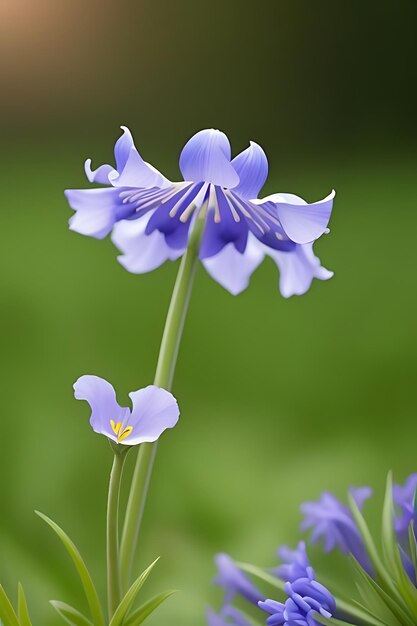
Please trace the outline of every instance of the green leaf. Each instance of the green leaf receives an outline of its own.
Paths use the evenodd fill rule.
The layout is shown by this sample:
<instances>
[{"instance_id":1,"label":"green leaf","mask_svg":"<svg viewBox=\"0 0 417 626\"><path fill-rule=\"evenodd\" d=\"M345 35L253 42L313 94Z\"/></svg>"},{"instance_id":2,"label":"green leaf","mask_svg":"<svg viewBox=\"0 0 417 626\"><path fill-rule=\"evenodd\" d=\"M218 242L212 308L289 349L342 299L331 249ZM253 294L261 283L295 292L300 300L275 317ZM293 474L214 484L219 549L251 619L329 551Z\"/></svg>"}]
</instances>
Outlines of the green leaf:
<instances>
[{"instance_id":1,"label":"green leaf","mask_svg":"<svg viewBox=\"0 0 417 626\"><path fill-rule=\"evenodd\" d=\"M32 624L29 615L25 594L21 582L18 585L18 619L21 626L32 626Z\"/></svg>"},{"instance_id":2,"label":"green leaf","mask_svg":"<svg viewBox=\"0 0 417 626\"><path fill-rule=\"evenodd\" d=\"M351 494L349 494L349 504L356 523L358 527L368 553L377 575L378 575L385 590L390 592L397 600L400 604L404 604L404 600L394 584L392 578L386 568L379 555L366 522L355 501Z\"/></svg>"},{"instance_id":3,"label":"green leaf","mask_svg":"<svg viewBox=\"0 0 417 626\"><path fill-rule=\"evenodd\" d=\"M371 613L364 607L363 607L356 601L353 603L343 600L335 596L336 606L339 611L344 614L349 615L349 617L354 619L354 621L367 626L386 626L385 622L380 620Z\"/></svg>"},{"instance_id":4,"label":"green leaf","mask_svg":"<svg viewBox=\"0 0 417 626\"><path fill-rule=\"evenodd\" d=\"M160 593L149 600L133 612L128 618L123 621L123 626L137 626L143 623L147 617L153 613L165 600L175 593L175 590L171 590Z\"/></svg>"},{"instance_id":5,"label":"green leaf","mask_svg":"<svg viewBox=\"0 0 417 626\"><path fill-rule=\"evenodd\" d=\"M103 614L99 598L95 587L89 572L76 546L68 536L58 525L45 515L35 510L37 515L47 523L51 527L61 540L68 553L71 558L78 573L89 605L92 621L95 626L105 626Z\"/></svg>"},{"instance_id":6,"label":"green leaf","mask_svg":"<svg viewBox=\"0 0 417 626\"><path fill-rule=\"evenodd\" d=\"M58 613L64 620L64 621L72 626L93 626L91 621L89 620L82 614L76 609L69 605L63 602L59 601L50 601L50 603Z\"/></svg>"},{"instance_id":7,"label":"green leaf","mask_svg":"<svg viewBox=\"0 0 417 626\"><path fill-rule=\"evenodd\" d=\"M159 561L159 556L134 582L126 593L115 612L110 622L110 626L121 626L137 595L157 562Z\"/></svg>"},{"instance_id":8,"label":"green leaf","mask_svg":"<svg viewBox=\"0 0 417 626\"><path fill-rule=\"evenodd\" d=\"M352 556L352 561L359 577L358 589L365 604L364 610L370 615L378 619L378 621L389 626L413 626L414 622L393 597L390 596L360 565Z\"/></svg>"},{"instance_id":9,"label":"green leaf","mask_svg":"<svg viewBox=\"0 0 417 626\"><path fill-rule=\"evenodd\" d=\"M12 605L9 600L1 584L0 586L0 618L4 621L7 626L19 626L19 622Z\"/></svg>"},{"instance_id":10,"label":"green leaf","mask_svg":"<svg viewBox=\"0 0 417 626\"><path fill-rule=\"evenodd\" d=\"M260 579L274 587L280 589L278 590L284 591L284 584L281 580L265 571L265 570L261 568L251 564L242 562L236 562L237 567L243 571L252 575Z\"/></svg>"},{"instance_id":11,"label":"green leaf","mask_svg":"<svg viewBox=\"0 0 417 626\"><path fill-rule=\"evenodd\" d=\"M382 534L382 539L384 551L392 577L414 619L417 619L417 592L415 586L413 585L404 569L396 535L395 535L393 518L394 514L394 510L392 484L392 475L390 471L387 478L386 490L383 509Z\"/></svg>"},{"instance_id":12,"label":"green leaf","mask_svg":"<svg viewBox=\"0 0 417 626\"><path fill-rule=\"evenodd\" d=\"M409 526L408 533L409 535L410 551L413 565L416 578L417 578L417 541L415 535L413 524L413 520Z\"/></svg>"}]
</instances>

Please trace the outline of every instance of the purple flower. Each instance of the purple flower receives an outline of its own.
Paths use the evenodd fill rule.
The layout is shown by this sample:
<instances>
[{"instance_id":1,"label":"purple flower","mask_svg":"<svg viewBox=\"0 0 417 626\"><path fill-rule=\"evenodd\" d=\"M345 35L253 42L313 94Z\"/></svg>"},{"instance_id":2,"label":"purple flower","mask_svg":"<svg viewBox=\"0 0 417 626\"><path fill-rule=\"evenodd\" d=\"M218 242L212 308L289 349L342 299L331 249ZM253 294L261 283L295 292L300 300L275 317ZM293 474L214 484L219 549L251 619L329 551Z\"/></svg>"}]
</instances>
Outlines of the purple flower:
<instances>
[{"instance_id":1,"label":"purple flower","mask_svg":"<svg viewBox=\"0 0 417 626\"><path fill-rule=\"evenodd\" d=\"M307 569L311 567L309 559L306 552L306 546L304 541L300 541L295 551L286 546L281 546L277 552L278 556L283 562L283 564L274 569L273 573L285 582L292 582L300 578L303 578L307 576Z\"/></svg>"},{"instance_id":2,"label":"purple flower","mask_svg":"<svg viewBox=\"0 0 417 626\"><path fill-rule=\"evenodd\" d=\"M215 613L211 608L207 608L206 614L207 622L208 626L252 626L239 610L234 607L230 606L226 606L221 610L220 614Z\"/></svg>"},{"instance_id":3,"label":"purple flower","mask_svg":"<svg viewBox=\"0 0 417 626\"><path fill-rule=\"evenodd\" d=\"M89 181L108 186L97 189L65 191L68 202L76 213L70 220L70 228L82 234L102 239L113 230L112 240L123 254L118 259L129 272L141 273L153 270L167 260L175 260L183 254L187 246L189 236L197 218L205 220L199 256L211 276L234 295L247 287L251 275L266 255L271 256L280 270L280 290L285 297L306 292L314 277L325 281L333 274L322 267L312 248L313 242L326 232L332 209L334 192L321 201L311 204L292 194L275 194L259 200L258 195L267 178L268 163L262 148L254 142L232 160L230 144L224 133L211 129L200 131L189 140L182 150L179 163L184 182L172 182L143 160L136 149L130 131L123 127L123 135L115 144L115 168L106 164L92 171L90 159L85 163L85 170Z\"/></svg>"},{"instance_id":4,"label":"purple flower","mask_svg":"<svg viewBox=\"0 0 417 626\"><path fill-rule=\"evenodd\" d=\"M215 562L217 566L218 572L214 582L225 590L225 604L228 605L236 594L240 595L252 603L256 605L260 599L264 599L264 595L260 592L250 580L237 566L231 557L224 553L220 553L215 558Z\"/></svg>"},{"instance_id":5,"label":"purple flower","mask_svg":"<svg viewBox=\"0 0 417 626\"><path fill-rule=\"evenodd\" d=\"M274 600L269 600L259 602L259 607L271 616L265 621L268 626L276 626L280 625L291 626L319 626L319 622L314 619L317 613L329 618L333 615L336 609L336 604L334 598L327 588L322 585L315 580L313 571L309 567L308 575L291 583L289 581L285 586L285 591L288 597L285 603L278 602Z\"/></svg>"},{"instance_id":6,"label":"purple flower","mask_svg":"<svg viewBox=\"0 0 417 626\"><path fill-rule=\"evenodd\" d=\"M410 523L415 520L414 503L414 499L417 486L417 474L416 473L409 475L403 486L395 482L393 486L393 498L394 504L397 510L394 521L395 530L400 541L408 541L408 531Z\"/></svg>"},{"instance_id":7,"label":"purple flower","mask_svg":"<svg viewBox=\"0 0 417 626\"><path fill-rule=\"evenodd\" d=\"M176 401L172 394L165 390L152 385L129 394L132 402L132 409L120 406L117 401L115 391L112 385L100 377L89 375L83 375L74 383L74 394L76 399L87 400L92 410L90 423L94 431L107 437L116 443L131 446L146 442L156 441L165 430L175 426L179 417L179 409Z\"/></svg>"},{"instance_id":8,"label":"purple flower","mask_svg":"<svg viewBox=\"0 0 417 626\"><path fill-rule=\"evenodd\" d=\"M345 554L351 553L368 573L372 575L373 571L372 566L359 530L348 507L330 493L323 493L318 502L307 502L300 507L305 519L301 526L302 530L313 529L310 539L313 543L323 538L325 551L330 551L337 547ZM364 487L356 489L351 489L351 493L360 509L366 499L370 497L372 492L370 488Z\"/></svg>"}]
</instances>

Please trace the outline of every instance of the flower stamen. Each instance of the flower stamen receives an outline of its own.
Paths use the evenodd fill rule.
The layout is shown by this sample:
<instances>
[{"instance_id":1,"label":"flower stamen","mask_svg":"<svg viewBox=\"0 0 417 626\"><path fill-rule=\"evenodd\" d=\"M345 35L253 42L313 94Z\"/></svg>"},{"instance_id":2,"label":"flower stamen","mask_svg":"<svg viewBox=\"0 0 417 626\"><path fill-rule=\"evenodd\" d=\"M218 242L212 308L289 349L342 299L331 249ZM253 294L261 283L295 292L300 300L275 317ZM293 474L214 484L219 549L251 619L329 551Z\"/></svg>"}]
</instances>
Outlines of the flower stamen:
<instances>
[{"instance_id":1,"label":"flower stamen","mask_svg":"<svg viewBox=\"0 0 417 626\"><path fill-rule=\"evenodd\" d=\"M110 420L111 427L114 433L116 434L117 438L117 442L119 443L123 440L132 432L133 428L132 426L128 426L124 427L122 426L122 422L117 422L117 424L114 420Z\"/></svg>"}]
</instances>

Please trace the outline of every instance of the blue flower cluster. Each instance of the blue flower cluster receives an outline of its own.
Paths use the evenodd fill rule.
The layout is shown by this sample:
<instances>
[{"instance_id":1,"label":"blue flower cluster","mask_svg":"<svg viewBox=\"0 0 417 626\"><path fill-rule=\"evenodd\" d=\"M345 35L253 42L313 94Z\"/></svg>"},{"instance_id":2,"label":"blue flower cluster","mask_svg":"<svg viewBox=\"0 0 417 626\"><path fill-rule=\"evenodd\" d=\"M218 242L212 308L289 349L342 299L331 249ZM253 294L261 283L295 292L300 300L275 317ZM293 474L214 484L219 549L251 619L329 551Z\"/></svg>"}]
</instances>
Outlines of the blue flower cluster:
<instances>
[{"instance_id":1,"label":"blue flower cluster","mask_svg":"<svg viewBox=\"0 0 417 626\"><path fill-rule=\"evenodd\" d=\"M250 626L262 619L269 626L320 626L316 618L320 615L326 618L334 617L340 621L346 620L346 613L337 609L336 600L330 591L318 581L309 560L305 542L301 541L294 550L286 546L280 547L277 553L281 564L268 572L285 583L282 587L286 597L281 601L266 598L250 579L228 555L222 553L215 558L218 572L215 582L225 591L223 608L218 615L210 608L207 613L208 626ZM311 531L310 543L321 541L326 552L337 548L344 554L353 556L367 575L378 580L370 555L351 509L331 493L324 492L317 501L302 503L301 508L303 519L300 529ZM415 507L415 497L417 486L417 474L411 474L403 484L394 484L392 488L393 518L393 535L397 544L403 567L412 583L416 586L416 576L410 551L409 531L410 527L416 532L417 513ZM350 488L350 496L360 512L366 500L372 496L370 487ZM256 614L256 608L248 609L250 615L232 605L236 596L249 602L253 607L257 607L269 615L253 620L251 616ZM348 614L349 624L357 624L357 616Z\"/></svg>"},{"instance_id":2,"label":"blue flower cluster","mask_svg":"<svg viewBox=\"0 0 417 626\"><path fill-rule=\"evenodd\" d=\"M252 626L246 616L232 605L233 598L237 595L245 599L270 615L265 622L270 626L284 625L289 626L320 626L314 618L315 614L319 613L326 617L330 617L334 614L336 607L335 599L329 591L316 580L315 573L309 562L304 541L300 543L295 551L283 546L278 552L284 562L274 571L285 583L284 589L287 597L284 603L269 599L265 599L263 594L239 568L227 554L221 554L216 557L218 572L215 582L223 588L225 593L223 610L218 615L209 608L207 618L209 626Z\"/></svg>"}]
</instances>

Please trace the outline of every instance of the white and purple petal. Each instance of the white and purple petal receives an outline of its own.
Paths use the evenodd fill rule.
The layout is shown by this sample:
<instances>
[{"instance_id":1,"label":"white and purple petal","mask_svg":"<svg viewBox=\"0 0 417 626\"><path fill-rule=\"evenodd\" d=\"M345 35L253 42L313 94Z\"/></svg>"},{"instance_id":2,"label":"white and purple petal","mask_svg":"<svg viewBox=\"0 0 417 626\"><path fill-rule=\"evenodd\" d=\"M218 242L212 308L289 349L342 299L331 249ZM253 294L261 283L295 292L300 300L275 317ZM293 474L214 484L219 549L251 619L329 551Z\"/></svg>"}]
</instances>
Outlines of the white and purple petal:
<instances>
[{"instance_id":1,"label":"white and purple petal","mask_svg":"<svg viewBox=\"0 0 417 626\"><path fill-rule=\"evenodd\" d=\"M116 442L117 442L117 437L111 426L111 421L124 423L129 416L130 412L128 408L120 406L117 401L115 391L112 385L104 379L93 375L82 375L74 384L74 395L76 399L87 401L91 408L91 414L90 423L94 431L104 435Z\"/></svg>"},{"instance_id":2,"label":"white and purple petal","mask_svg":"<svg viewBox=\"0 0 417 626\"><path fill-rule=\"evenodd\" d=\"M151 188L154 187L162 188L170 185L170 181L163 176L158 170L148 163L144 161L134 146L130 151L127 160L123 169L120 173L115 170L109 174L109 182L115 187Z\"/></svg>"},{"instance_id":3,"label":"white and purple petal","mask_svg":"<svg viewBox=\"0 0 417 626\"><path fill-rule=\"evenodd\" d=\"M218 130L212 129L207 129L198 132L188 141L181 152L179 164L184 180L196 182L205 182L228 188L234 188L239 182L239 176L230 161L231 157L231 151L230 144L225 134Z\"/></svg>"},{"instance_id":4,"label":"white and purple petal","mask_svg":"<svg viewBox=\"0 0 417 626\"><path fill-rule=\"evenodd\" d=\"M92 159L87 159L84 166L85 173L89 182L108 185L109 183L109 175L113 172L115 172L114 168L108 164L104 164L93 170L91 168Z\"/></svg>"},{"instance_id":5,"label":"white and purple petal","mask_svg":"<svg viewBox=\"0 0 417 626\"><path fill-rule=\"evenodd\" d=\"M121 202L119 190L111 188L99 188L101 189L73 190L66 190L65 195L70 206L76 213L70 218L69 223L70 229L84 235L93 237L99 239L106 237L112 229L114 224L119 220L127 217L131 214L132 210L130 206Z\"/></svg>"},{"instance_id":6,"label":"white and purple petal","mask_svg":"<svg viewBox=\"0 0 417 626\"><path fill-rule=\"evenodd\" d=\"M87 159L84 168L87 177L90 183L110 184L109 175L111 174L116 177L122 172L126 164L131 148L134 148L133 138L130 132L126 127L122 126L123 134L116 142L114 149L114 153L116 164L116 169L107 163L94 170L91 169L91 159Z\"/></svg>"},{"instance_id":7,"label":"white and purple petal","mask_svg":"<svg viewBox=\"0 0 417 626\"><path fill-rule=\"evenodd\" d=\"M256 143L251 140L250 146L239 154L232 160L232 164L239 176L240 180L239 184L234 188L234 192L243 198L250 199L256 199L266 180L268 175L268 162L264 150Z\"/></svg>"},{"instance_id":8,"label":"white and purple petal","mask_svg":"<svg viewBox=\"0 0 417 626\"><path fill-rule=\"evenodd\" d=\"M276 194L262 199L262 204L273 205L277 216L286 234L293 242L301 244L313 242L326 232L331 214L335 193L333 190L332 193L321 201L309 204L302 199L292 194Z\"/></svg>"},{"instance_id":9,"label":"white and purple petal","mask_svg":"<svg viewBox=\"0 0 417 626\"><path fill-rule=\"evenodd\" d=\"M333 272L322 267L319 258L314 255L313 248L313 244L305 244L303 245L296 245L293 251L284 252L266 247L264 249L265 253L273 259L278 267L280 275L279 282L280 293L283 297L287 298L293 295L302 295L308 291L314 278L322 280L328 280L333 276Z\"/></svg>"},{"instance_id":10,"label":"white and purple petal","mask_svg":"<svg viewBox=\"0 0 417 626\"><path fill-rule=\"evenodd\" d=\"M117 257L121 265L128 271L132 273L141 274L154 270L168 260L174 261L184 253L185 249L174 249L166 244L164 235L157 230L148 235L145 232L147 224L149 220L150 215L146 215L138 219L132 220L123 220L119 222L114 226L111 238L113 242L123 254Z\"/></svg>"},{"instance_id":11,"label":"white and purple petal","mask_svg":"<svg viewBox=\"0 0 417 626\"><path fill-rule=\"evenodd\" d=\"M237 295L247 288L252 274L262 261L265 255L261 245L257 243L253 236L249 236L246 248L243 253L238 252L233 243L229 243L216 255L202 260L203 265L211 277L233 295Z\"/></svg>"},{"instance_id":12,"label":"white and purple petal","mask_svg":"<svg viewBox=\"0 0 417 626\"><path fill-rule=\"evenodd\" d=\"M153 385L151 385L143 389L129 393L133 406L130 418L129 426L132 426L132 432L123 443L130 445L136 445L145 442L155 442L166 429L174 427L178 421L179 417L179 408L176 400L173 395L166 390Z\"/></svg>"}]
</instances>

